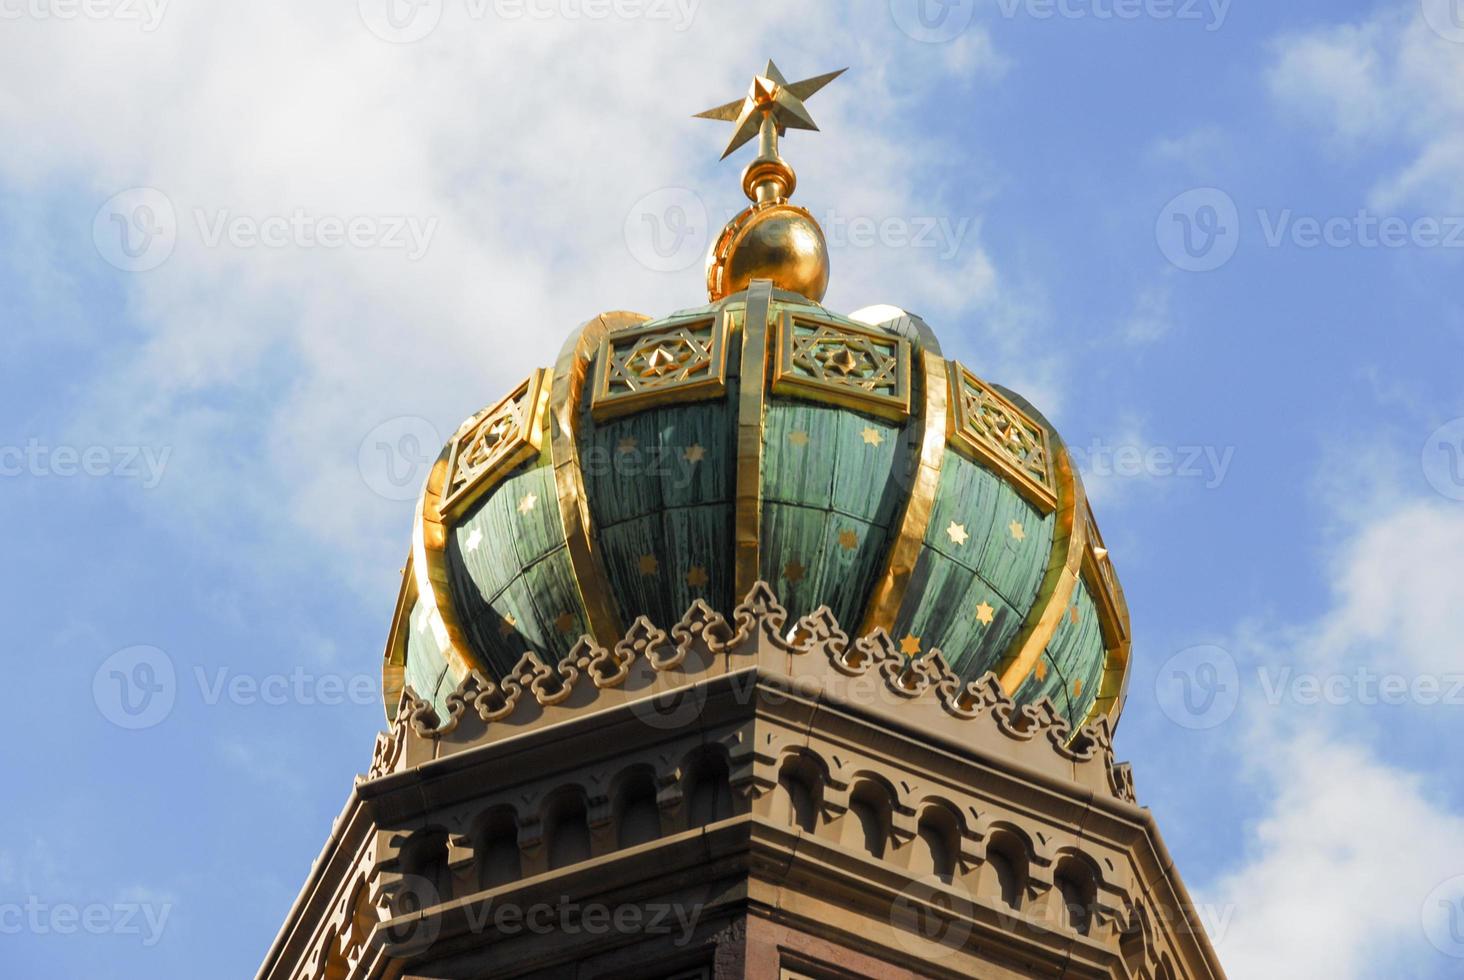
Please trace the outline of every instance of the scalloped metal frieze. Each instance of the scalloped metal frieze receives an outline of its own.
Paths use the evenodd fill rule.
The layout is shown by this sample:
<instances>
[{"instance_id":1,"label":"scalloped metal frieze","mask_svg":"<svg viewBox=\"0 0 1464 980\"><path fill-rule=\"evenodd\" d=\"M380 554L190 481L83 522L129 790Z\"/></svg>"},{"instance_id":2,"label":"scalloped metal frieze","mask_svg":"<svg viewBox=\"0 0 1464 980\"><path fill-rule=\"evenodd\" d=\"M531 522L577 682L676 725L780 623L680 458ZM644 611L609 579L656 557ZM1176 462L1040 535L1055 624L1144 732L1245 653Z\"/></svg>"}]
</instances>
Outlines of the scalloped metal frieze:
<instances>
[{"instance_id":1,"label":"scalloped metal frieze","mask_svg":"<svg viewBox=\"0 0 1464 980\"><path fill-rule=\"evenodd\" d=\"M726 355L729 318L725 312L671 324L664 323L609 333L600 344L591 401L592 418L601 420L635 412L659 404L721 397L726 392Z\"/></svg>"},{"instance_id":2,"label":"scalloped metal frieze","mask_svg":"<svg viewBox=\"0 0 1464 980\"><path fill-rule=\"evenodd\" d=\"M775 393L830 403L901 422L910 416L911 347L907 339L876 329L867 329L787 310L778 321L772 388Z\"/></svg>"},{"instance_id":3,"label":"scalloped metal frieze","mask_svg":"<svg viewBox=\"0 0 1464 980\"><path fill-rule=\"evenodd\" d=\"M549 396L549 371L537 369L505 398L476 416L461 428L452 441L447 470L442 487L439 510L445 522L452 524L505 475L540 452L542 447L544 414Z\"/></svg>"},{"instance_id":4,"label":"scalloped metal frieze","mask_svg":"<svg viewBox=\"0 0 1464 980\"><path fill-rule=\"evenodd\" d=\"M951 443L1008 477L1023 496L1045 513L1055 510L1057 505L1057 486L1053 468L1049 434L1044 427L958 362L949 362L952 410L949 414Z\"/></svg>"}]
</instances>

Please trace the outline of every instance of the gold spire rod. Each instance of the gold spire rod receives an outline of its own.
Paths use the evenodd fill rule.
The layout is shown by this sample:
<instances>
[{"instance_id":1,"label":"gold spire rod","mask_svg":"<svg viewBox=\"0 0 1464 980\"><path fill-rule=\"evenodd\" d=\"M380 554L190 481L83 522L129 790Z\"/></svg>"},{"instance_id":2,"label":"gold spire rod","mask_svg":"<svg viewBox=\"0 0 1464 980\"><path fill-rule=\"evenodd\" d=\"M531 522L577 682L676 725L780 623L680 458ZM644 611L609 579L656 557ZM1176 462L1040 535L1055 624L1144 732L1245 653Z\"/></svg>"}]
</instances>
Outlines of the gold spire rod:
<instances>
[{"instance_id":1,"label":"gold spire rod","mask_svg":"<svg viewBox=\"0 0 1464 980\"><path fill-rule=\"evenodd\" d=\"M734 122L734 132L722 157L724 159L755 136L759 136L759 152L743 173L743 192L757 204L775 203L791 196L796 185L794 170L778 153L778 137L788 129L819 130L803 102L848 69L842 69L790 84L770 59L764 73L754 77L747 96L697 114L697 118Z\"/></svg>"}]
</instances>

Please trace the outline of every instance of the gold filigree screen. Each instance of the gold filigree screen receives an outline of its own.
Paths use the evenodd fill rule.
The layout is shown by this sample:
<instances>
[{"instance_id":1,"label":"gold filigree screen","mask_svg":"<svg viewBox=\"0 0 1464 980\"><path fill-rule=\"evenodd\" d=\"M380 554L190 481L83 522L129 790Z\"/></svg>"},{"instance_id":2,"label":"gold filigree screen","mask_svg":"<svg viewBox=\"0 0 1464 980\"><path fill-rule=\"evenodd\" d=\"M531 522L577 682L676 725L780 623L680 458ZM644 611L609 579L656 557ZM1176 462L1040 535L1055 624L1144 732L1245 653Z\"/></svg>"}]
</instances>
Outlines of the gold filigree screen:
<instances>
[{"instance_id":1,"label":"gold filigree screen","mask_svg":"<svg viewBox=\"0 0 1464 980\"><path fill-rule=\"evenodd\" d=\"M1053 472L1049 437L1046 429L963 366L951 361L951 397L953 404L950 415L951 437L955 444L1012 478L1017 488L1033 503L1045 512L1051 512L1057 505L1056 483Z\"/></svg>"},{"instance_id":2,"label":"gold filigree screen","mask_svg":"<svg viewBox=\"0 0 1464 980\"><path fill-rule=\"evenodd\" d=\"M453 438L439 508L444 520L454 521L504 474L538 454L542 446L543 418L548 396L548 372L539 368L505 398L466 423Z\"/></svg>"},{"instance_id":3,"label":"gold filigree screen","mask_svg":"<svg viewBox=\"0 0 1464 980\"><path fill-rule=\"evenodd\" d=\"M899 421L910 415L910 346L908 340L882 331L818 319L794 313L785 313L778 323L772 391L831 403Z\"/></svg>"},{"instance_id":4,"label":"gold filigree screen","mask_svg":"<svg viewBox=\"0 0 1464 980\"><path fill-rule=\"evenodd\" d=\"M593 418L602 419L635 412L663 401L682 401L717 397L725 393L727 317L719 314L681 322L613 332L602 341L598 354L591 406Z\"/></svg>"}]
</instances>

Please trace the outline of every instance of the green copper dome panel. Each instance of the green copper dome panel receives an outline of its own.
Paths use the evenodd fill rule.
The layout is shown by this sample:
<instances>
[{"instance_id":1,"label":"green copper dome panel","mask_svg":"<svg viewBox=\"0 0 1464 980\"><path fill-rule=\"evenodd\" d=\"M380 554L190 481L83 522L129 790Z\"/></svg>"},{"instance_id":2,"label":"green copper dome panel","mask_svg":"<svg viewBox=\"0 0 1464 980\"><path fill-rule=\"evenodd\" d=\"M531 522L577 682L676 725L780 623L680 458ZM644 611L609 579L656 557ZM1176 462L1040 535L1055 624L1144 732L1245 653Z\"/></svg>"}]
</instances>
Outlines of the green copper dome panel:
<instances>
[{"instance_id":1,"label":"green copper dome panel","mask_svg":"<svg viewBox=\"0 0 1464 980\"><path fill-rule=\"evenodd\" d=\"M677 622L696 599L703 599L716 608L729 610L733 586L730 567L725 560L733 534L731 508L727 504L678 508L658 514L623 522L597 532L606 573L615 590L626 625L642 614L664 629Z\"/></svg>"},{"instance_id":2,"label":"green copper dome panel","mask_svg":"<svg viewBox=\"0 0 1464 980\"><path fill-rule=\"evenodd\" d=\"M1096 605L1085 583L1080 583L1074 598L1043 655L1040 666L1031 673L1017 692L1017 701L1027 704L1048 696L1074 727L1082 723L1097 697L1106 654Z\"/></svg>"},{"instance_id":3,"label":"green copper dome panel","mask_svg":"<svg viewBox=\"0 0 1464 980\"><path fill-rule=\"evenodd\" d=\"M760 576L773 585L790 613L797 618L827 604L841 623L857 630L869 592L886 558L892 526L904 504L905 490L895 475L910 466L910 450L899 425L841 408L801 400L769 397L764 411Z\"/></svg>"},{"instance_id":4,"label":"green copper dome panel","mask_svg":"<svg viewBox=\"0 0 1464 980\"><path fill-rule=\"evenodd\" d=\"M948 450L943 457L941 475L923 545L895 627L897 638L916 637L922 650L941 649L956 671L971 680L995 668L1019 632L1033 604L1051 553L1054 517L1041 514L996 474L956 453Z\"/></svg>"},{"instance_id":5,"label":"green copper dome panel","mask_svg":"<svg viewBox=\"0 0 1464 980\"><path fill-rule=\"evenodd\" d=\"M678 622L694 599L704 599L716 608L730 610L735 603L729 557L733 549L736 461L735 380L729 379L727 395L715 399L660 406L597 423L586 411L581 414L580 445L581 461L599 555L626 626L643 614L663 628Z\"/></svg>"},{"instance_id":6,"label":"green copper dome panel","mask_svg":"<svg viewBox=\"0 0 1464 980\"><path fill-rule=\"evenodd\" d=\"M925 547L977 573L1012 606L1025 611L1031 606L1049 562L1054 530L1054 515L1042 515L1009 484L984 466L948 449L943 458L940 482L925 539Z\"/></svg>"},{"instance_id":7,"label":"green copper dome panel","mask_svg":"<svg viewBox=\"0 0 1464 980\"><path fill-rule=\"evenodd\" d=\"M420 600L413 607L408 618L407 644L404 680L406 685L441 709L446 695L457 682L458 678L451 678L444 653L428 623L428 610Z\"/></svg>"},{"instance_id":8,"label":"green copper dome panel","mask_svg":"<svg viewBox=\"0 0 1464 980\"><path fill-rule=\"evenodd\" d=\"M918 640L922 654L936 648L942 650L953 669L970 680L991 670L1020 630L1026 611L1014 608L994 589L971 570L928 548L919 558L910 583L910 594L919 596L918 602L909 603L896 624L896 639L912 636Z\"/></svg>"},{"instance_id":9,"label":"green copper dome panel","mask_svg":"<svg viewBox=\"0 0 1464 980\"><path fill-rule=\"evenodd\" d=\"M465 634L495 672L507 673L527 649L550 661L564 655L584 629L584 617L567 556L547 450L530 463L511 473L473 508L449 535L447 552L452 581L452 598Z\"/></svg>"}]
</instances>

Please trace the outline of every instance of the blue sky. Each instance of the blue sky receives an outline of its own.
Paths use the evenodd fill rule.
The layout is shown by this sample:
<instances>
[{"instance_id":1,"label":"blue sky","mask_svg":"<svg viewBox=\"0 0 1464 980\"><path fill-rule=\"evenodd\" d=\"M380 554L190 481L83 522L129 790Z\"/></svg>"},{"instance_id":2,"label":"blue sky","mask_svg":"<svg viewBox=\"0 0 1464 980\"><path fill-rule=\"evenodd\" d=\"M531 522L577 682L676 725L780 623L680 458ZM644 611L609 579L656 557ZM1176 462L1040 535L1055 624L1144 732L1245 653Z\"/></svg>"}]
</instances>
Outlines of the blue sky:
<instances>
[{"instance_id":1,"label":"blue sky","mask_svg":"<svg viewBox=\"0 0 1464 980\"><path fill-rule=\"evenodd\" d=\"M917 10L906 0L793 12L772 4L551 4L437 0L388 20L381 4L102 3L83 17L59 0L0 4L0 522L15 735L0 746L0 967L9 976L67 977L245 975L258 966L381 727L379 658L405 553L418 455L533 367L551 363L566 332L606 308L659 314L701 302L705 239L738 204L741 156L718 165L726 132L689 114L737 96L768 55L792 78L851 67L810 105L824 132L788 137L801 202L831 230L834 309L889 303L924 314L954 357L1031 397L1083 457L1096 510L1133 610L1135 668L1119 742L1235 977L1457 977L1464 948L1464 793L1460 790L1463 480L1449 456L1464 444L1464 8L1451 0L1165 2L993 0ZM152 717L126 715L112 694L113 670L167 691Z\"/></svg>"}]
</instances>

